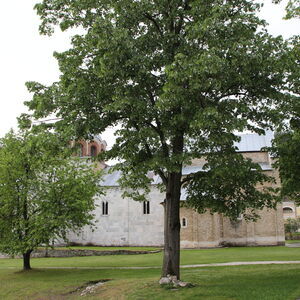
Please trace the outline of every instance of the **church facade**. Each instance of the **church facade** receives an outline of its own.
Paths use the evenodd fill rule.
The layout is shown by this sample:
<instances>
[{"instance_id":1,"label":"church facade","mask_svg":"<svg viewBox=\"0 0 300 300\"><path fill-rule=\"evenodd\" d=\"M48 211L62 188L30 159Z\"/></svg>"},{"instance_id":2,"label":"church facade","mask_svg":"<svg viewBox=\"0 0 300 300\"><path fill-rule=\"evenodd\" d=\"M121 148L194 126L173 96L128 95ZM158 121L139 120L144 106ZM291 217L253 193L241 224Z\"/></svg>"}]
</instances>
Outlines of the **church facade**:
<instances>
[{"instance_id":1,"label":"church facade","mask_svg":"<svg viewBox=\"0 0 300 300\"><path fill-rule=\"evenodd\" d=\"M70 233L69 238L70 242L85 245L118 246L163 246L164 236L164 210L163 206L164 196L156 186L160 182L160 178L152 173L151 191L148 196L149 201L138 202L128 198L122 198L122 191L117 181L121 176L120 172L109 173L109 167L105 167L106 173L101 184L107 189L105 195L95 199L98 208L94 211L96 228L85 227L78 235ZM208 213L200 214L191 209L184 206L180 208L181 232L181 247L186 248L229 246L279 245L285 242L282 204L278 204L277 209L265 209L259 212L261 218L256 222L246 222L241 215L238 221L232 222L221 214L212 214ZM268 153L260 150L264 147L269 146L273 134L268 133L264 136L259 136L255 134L241 134L241 141L236 145L241 153L247 158L251 158L254 162L259 163L263 171L279 180L277 171L272 168L272 160ZM204 161L194 160L191 165L183 168L183 176L202 169ZM86 149L93 146L97 143L102 145L98 145L97 149L105 149L106 143L98 138L90 144L86 143ZM181 198L182 203L186 200L186 191L182 188Z\"/></svg>"}]
</instances>

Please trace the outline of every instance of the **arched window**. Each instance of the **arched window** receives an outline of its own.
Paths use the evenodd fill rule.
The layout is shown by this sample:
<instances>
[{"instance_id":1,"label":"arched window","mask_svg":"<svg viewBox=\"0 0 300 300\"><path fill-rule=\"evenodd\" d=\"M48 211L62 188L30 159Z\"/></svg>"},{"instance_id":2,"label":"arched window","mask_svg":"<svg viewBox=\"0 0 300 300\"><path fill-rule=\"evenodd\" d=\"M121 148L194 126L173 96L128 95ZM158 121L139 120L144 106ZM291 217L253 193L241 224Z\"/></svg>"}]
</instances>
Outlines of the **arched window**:
<instances>
[{"instance_id":1,"label":"arched window","mask_svg":"<svg viewBox=\"0 0 300 300\"><path fill-rule=\"evenodd\" d=\"M91 156L94 157L97 155L97 150L96 146L92 145L90 149Z\"/></svg>"},{"instance_id":2,"label":"arched window","mask_svg":"<svg viewBox=\"0 0 300 300\"><path fill-rule=\"evenodd\" d=\"M283 213L287 213L288 214L293 213L293 209L290 207L284 207L283 209Z\"/></svg>"},{"instance_id":3,"label":"arched window","mask_svg":"<svg viewBox=\"0 0 300 300\"><path fill-rule=\"evenodd\" d=\"M108 202L106 201L105 203L103 200L102 205L102 215L108 215Z\"/></svg>"},{"instance_id":4,"label":"arched window","mask_svg":"<svg viewBox=\"0 0 300 300\"><path fill-rule=\"evenodd\" d=\"M148 201L144 201L143 204L143 214L150 214L150 202Z\"/></svg>"},{"instance_id":5,"label":"arched window","mask_svg":"<svg viewBox=\"0 0 300 300\"><path fill-rule=\"evenodd\" d=\"M182 228L186 228L187 226L187 219L184 217L183 216L181 224Z\"/></svg>"}]
</instances>

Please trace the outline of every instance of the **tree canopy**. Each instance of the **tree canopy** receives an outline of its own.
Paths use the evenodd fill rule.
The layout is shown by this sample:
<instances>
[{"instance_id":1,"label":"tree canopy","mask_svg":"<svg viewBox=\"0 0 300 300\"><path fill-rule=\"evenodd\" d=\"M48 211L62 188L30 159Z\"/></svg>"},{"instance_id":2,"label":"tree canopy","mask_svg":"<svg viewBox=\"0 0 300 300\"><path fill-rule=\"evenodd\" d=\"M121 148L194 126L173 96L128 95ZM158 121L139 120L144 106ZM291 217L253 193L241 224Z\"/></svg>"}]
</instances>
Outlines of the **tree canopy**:
<instances>
[{"instance_id":1,"label":"tree canopy","mask_svg":"<svg viewBox=\"0 0 300 300\"><path fill-rule=\"evenodd\" d=\"M300 0L289 0L286 7L286 14L285 18L287 19L296 18L300 18ZM277 3L278 3L282 1L283 0L275 0L272 2Z\"/></svg>"},{"instance_id":2,"label":"tree canopy","mask_svg":"<svg viewBox=\"0 0 300 300\"><path fill-rule=\"evenodd\" d=\"M67 145L54 134L50 133L34 133L27 132L18 134L11 132L0 140L0 252L13 255L18 254L23 254L24 262L24 269L30 269L30 253L38 247L51 245L53 240L67 241L67 232L80 230L83 225L92 225L93 217L92 211L95 207L93 197L100 192L98 184L99 174L86 164L69 157L70 151L65 150Z\"/></svg>"},{"instance_id":3,"label":"tree canopy","mask_svg":"<svg viewBox=\"0 0 300 300\"><path fill-rule=\"evenodd\" d=\"M266 23L257 16L260 5L254 1L242 0L227 1L215 0L204 1L196 0L142 0L138 1L124 0L45 0L35 6L41 21L40 32L50 35L58 24L63 31L76 26L84 32L73 36L71 50L54 54L58 61L61 73L59 81L47 86L34 82L27 83L28 89L35 94L27 104L36 119L55 113L60 120L54 125L57 130L66 131L75 136L100 133L110 126L119 125L118 137L112 149L106 152L106 158L117 157L125 162L116 166L123 171L122 185L133 188L131 197L142 200L141 189L148 191L149 178L145 175L151 170L160 175L166 195L165 206L166 213L164 274L179 275L179 209L180 189L183 184L188 190L188 203L201 212L207 209L221 212L232 218L236 218L237 214L245 212L249 219L258 216L250 208L275 207L276 201L269 192L255 190L254 185L272 180L262 173L259 167L235 152L234 144L239 138L234 132L248 130L261 134L283 118L280 105L291 101L291 91L288 81L294 63L290 54L293 45L279 37L270 36L265 27ZM204 159L206 163L203 170L182 179L182 166L191 164L193 159ZM217 183L216 179L222 180L223 191ZM169 253L176 253L176 259ZM235 182L234 188L229 187Z\"/></svg>"}]
</instances>

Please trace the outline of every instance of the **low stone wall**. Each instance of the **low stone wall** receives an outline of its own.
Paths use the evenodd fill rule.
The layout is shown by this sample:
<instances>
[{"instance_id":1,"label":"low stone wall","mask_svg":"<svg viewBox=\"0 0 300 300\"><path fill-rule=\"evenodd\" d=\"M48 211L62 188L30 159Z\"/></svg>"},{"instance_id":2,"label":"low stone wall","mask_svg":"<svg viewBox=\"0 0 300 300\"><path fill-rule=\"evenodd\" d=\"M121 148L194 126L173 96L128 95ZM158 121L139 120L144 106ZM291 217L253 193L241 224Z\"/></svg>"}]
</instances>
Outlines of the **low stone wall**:
<instances>
[{"instance_id":1,"label":"low stone wall","mask_svg":"<svg viewBox=\"0 0 300 300\"><path fill-rule=\"evenodd\" d=\"M300 240L300 235L298 234L286 234L285 238L287 239L285 240Z\"/></svg>"},{"instance_id":2,"label":"low stone wall","mask_svg":"<svg viewBox=\"0 0 300 300\"><path fill-rule=\"evenodd\" d=\"M3 258L10 258L11 256L0 253L0 259Z\"/></svg>"},{"instance_id":3,"label":"low stone wall","mask_svg":"<svg viewBox=\"0 0 300 300\"><path fill-rule=\"evenodd\" d=\"M96 256L119 255L131 255L144 254L157 253L161 251L162 250L146 251L124 250L115 250L107 251L109 250L104 251L96 250L64 249L39 249L35 251L31 254L32 259L33 258L58 257L71 257L92 256ZM13 257L8 255L2 254L0 253L0 258L10 258ZM13 256L16 258L20 258L23 256Z\"/></svg>"},{"instance_id":4,"label":"low stone wall","mask_svg":"<svg viewBox=\"0 0 300 300\"><path fill-rule=\"evenodd\" d=\"M31 257L66 257L87 256L96 256L117 255L129 255L144 254L155 253L160 252L160 250L154 251L146 251L124 250L114 250L110 251L106 250L107 251L91 250L67 249L65 250L49 249L47 250L37 250L32 253Z\"/></svg>"}]
</instances>

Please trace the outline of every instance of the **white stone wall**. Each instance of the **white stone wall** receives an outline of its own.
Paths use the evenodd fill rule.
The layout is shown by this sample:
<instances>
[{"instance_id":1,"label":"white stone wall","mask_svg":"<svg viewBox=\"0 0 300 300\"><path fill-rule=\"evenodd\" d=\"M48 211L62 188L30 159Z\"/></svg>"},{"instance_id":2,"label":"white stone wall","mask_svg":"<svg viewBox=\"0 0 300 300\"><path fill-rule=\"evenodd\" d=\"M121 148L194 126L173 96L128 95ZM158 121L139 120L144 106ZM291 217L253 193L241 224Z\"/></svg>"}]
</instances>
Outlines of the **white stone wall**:
<instances>
[{"instance_id":1,"label":"white stone wall","mask_svg":"<svg viewBox=\"0 0 300 300\"><path fill-rule=\"evenodd\" d=\"M150 214L143 214L143 203L127 198L121 198L122 190L118 187L111 187L107 189L106 195L96 199L97 208L94 213L97 226L92 229L86 226L78 236L73 233L69 235L70 242L74 242L80 244L90 244L104 246L163 246L164 238L164 209L162 204L164 197L155 186L152 186L148 199L150 199ZM246 224L243 220L239 226L233 227L227 218L223 218L217 214L213 216L208 213L199 215L191 209L181 208L181 217L187 218L188 222L188 226L181 229L181 248L215 247L224 243L234 245L278 245L284 243L283 219L282 214L282 207L280 204L277 211L265 209L261 214L261 218L255 223ZM102 201L108 201L108 215L102 215Z\"/></svg>"},{"instance_id":2,"label":"white stone wall","mask_svg":"<svg viewBox=\"0 0 300 300\"><path fill-rule=\"evenodd\" d=\"M121 196L122 192L119 187L110 187L107 191L106 195L96 199L97 208L94 213L96 221L96 226L93 231L87 225L78 236L72 233L69 236L69 241L81 244L90 244L106 246L163 246L163 205L159 203L163 202L163 195L153 186L148 197L150 200L150 214L147 215L143 214L143 203L127 198L123 199ZM102 201L108 201L108 215L102 215Z\"/></svg>"}]
</instances>

